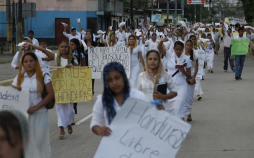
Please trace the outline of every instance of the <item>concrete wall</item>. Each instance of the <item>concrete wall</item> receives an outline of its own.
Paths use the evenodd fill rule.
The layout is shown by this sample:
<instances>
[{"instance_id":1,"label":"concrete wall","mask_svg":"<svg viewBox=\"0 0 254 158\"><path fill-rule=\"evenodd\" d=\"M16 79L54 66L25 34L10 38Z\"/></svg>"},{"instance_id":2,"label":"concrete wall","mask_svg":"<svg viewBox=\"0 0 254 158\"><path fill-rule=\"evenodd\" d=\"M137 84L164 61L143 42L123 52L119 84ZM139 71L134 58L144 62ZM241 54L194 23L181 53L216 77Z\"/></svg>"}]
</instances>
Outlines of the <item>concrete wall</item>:
<instances>
[{"instance_id":1,"label":"concrete wall","mask_svg":"<svg viewBox=\"0 0 254 158\"><path fill-rule=\"evenodd\" d=\"M25 2L30 3L36 3L36 10L39 11L44 11L48 10L55 11L97 11L98 7L98 0L28 0ZM0 0L0 5L4 5L6 4L6 0ZM0 11L6 11L6 7L4 6L0 6ZM18 0L14 0L15 1L13 2L18 2ZM11 3L14 1L12 0L11 1ZM24 3L24 0L23 1Z\"/></svg>"}]
</instances>

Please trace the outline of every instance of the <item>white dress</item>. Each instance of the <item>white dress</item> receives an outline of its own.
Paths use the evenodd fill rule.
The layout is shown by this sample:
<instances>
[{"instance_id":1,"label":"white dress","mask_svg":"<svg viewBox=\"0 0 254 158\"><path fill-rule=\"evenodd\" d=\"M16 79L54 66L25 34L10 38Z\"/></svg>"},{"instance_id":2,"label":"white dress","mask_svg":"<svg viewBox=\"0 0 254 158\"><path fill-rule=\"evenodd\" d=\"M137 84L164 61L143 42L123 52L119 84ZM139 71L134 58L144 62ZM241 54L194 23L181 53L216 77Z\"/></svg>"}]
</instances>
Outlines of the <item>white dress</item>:
<instances>
[{"instance_id":1,"label":"white dress","mask_svg":"<svg viewBox=\"0 0 254 158\"><path fill-rule=\"evenodd\" d=\"M45 106L36 111L34 114L29 115L28 121L29 123L29 135L28 144L25 150L25 157L28 158L50 158L51 156L50 142L49 133L49 120L48 111ZM29 88L29 107L35 106L36 105L42 101L42 97L37 98L37 89L36 74L34 74L31 78L25 73L23 82L21 85L22 88ZM44 85L48 84L51 80L50 76L46 75L45 74L44 81ZM14 80L12 84L12 85L17 86L17 79L18 75L17 75Z\"/></svg>"},{"instance_id":2,"label":"white dress","mask_svg":"<svg viewBox=\"0 0 254 158\"><path fill-rule=\"evenodd\" d=\"M187 84L185 75L180 72L179 71L173 78L177 91L177 96L173 98L168 100L169 106L169 108L164 110L168 110L171 114L179 118L182 118L184 106L186 100L187 94ZM168 50L166 55L167 61L167 69L169 74L172 75L179 69L177 69L175 68L176 64L176 60L179 61L179 64L183 64L185 61L187 64L187 65L185 69L191 67L191 63L189 59L185 55L181 54L183 55L179 58L176 57L175 53L170 53Z\"/></svg>"},{"instance_id":3,"label":"white dress","mask_svg":"<svg viewBox=\"0 0 254 158\"><path fill-rule=\"evenodd\" d=\"M201 83L200 79L196 79L195 89L194 94L195 96L200 95L200 97L203 93L201 85ZM193 49L194 52L197 57L198 57L198 52L200 48L199 49L199 46L197 50Z\"/></svg>"},{"instance_id":4,"label":"white dress","mask_svg":"<svg viewBox=\"0 0 254 158\"><path fill-rule=\"evenodd\" d=\"M101 127L105 124L105 126L109 126L108 120L107 118L107 114L105 108L103 107L102 96L103 95L99 95L98 94L97 99L93 107L93 116L90 124L90 128L92 131L93 126L97 125ZM141 100L148 101L143 93L137 90L133 89L131 89L130 92L130 98L140 99ZM114 108L116 112L117 113L121 108L121 107L114 98Z\"/></svg>"},{"instance_id":5,"label":"white dress","mask_svg":"<svg viewBox=\"0 0 254 158\"><path fill-rule=\"evenodd\" d=\"M193 85L187 84L187 94L186 101L184 105L184 111L182 117L186 117L190 114L191 114L192 107L193 105L193 101L195 88L195 84ZM193 62L190 58L190 56L185 55L186 57L190 59L192 65L191 70L191 76L195 75L194 74L196 61L197 61L197 58L194 52L193 53Z\"/></svg>"},{"instance_id":6,"label":"white dress","mask_svg":"<svg viewBox=\"0 0 254 158\"><path fill-rule=\"evenodd\" d=\"M213 69L214 57L214 49L212 43L213 42L206 42L208 43L208 47L205 48L207 63L207 68L208 70Z\"/></svg>"},{"instance_id":7,"label":"white dress","mask_svg":"<svg viewBox=\"0 0 254 158\"><path fill-rule=\"evenodd\" d=\"M66 127L72 123L74 117L74 113L73 104L71 103L67 104L55 104L56 106L56 110L58 118L58 127ZM61 66L64 67L68 64L68 59L65 59L61 57ZM55 60L57 63L57 54L55 54ZM77 60L75 58L74 62L78 64Z\"/></svg>"},{"instance_id":8,"label":"white dress","mask_svg":"<svg viewBox=\"0 0 254 158\"><path fill-rule=\"evenodd\" d=\"M140 68L138 56L139 54L140 51L141 53L141 49L138 45L137 47L133 48L133 52L131 54L131 67L130 76L129 80L131 88L136 89L137 87L137 82L138 76L140 72Z\"/></svg>"},{"instance_id":9,"label":"white dress","mask_svg":"<svg viewBox=\"0 0 254 158\"><path fill-rule=\"evenodd\" d=\"M145 94L146 98L150 101L155 100L153 99L154 87L154 82L147 76L146 72L141 72L139 75L138 80L138 84L137 88ZM177 92L177 90L173 81L172 76L167 73L164 74L163 73L159 80L159 84L167 83L168 93L172 91ZM164 104L164 107L167 109L168 104Z\"/></svg>"}]
</instances>

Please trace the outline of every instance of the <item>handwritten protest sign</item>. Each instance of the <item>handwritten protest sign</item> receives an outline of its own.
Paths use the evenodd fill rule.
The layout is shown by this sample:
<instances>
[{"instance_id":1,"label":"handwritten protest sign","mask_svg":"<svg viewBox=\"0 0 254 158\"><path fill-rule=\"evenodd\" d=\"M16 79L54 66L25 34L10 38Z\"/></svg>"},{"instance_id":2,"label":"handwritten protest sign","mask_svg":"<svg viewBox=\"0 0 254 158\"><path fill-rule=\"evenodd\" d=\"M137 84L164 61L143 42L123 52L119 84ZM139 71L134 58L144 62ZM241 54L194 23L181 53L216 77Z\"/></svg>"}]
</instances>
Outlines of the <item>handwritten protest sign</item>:
<instances>
[{"instance_id":1,"label":"handwritten protest sign","mask_svg":"<svg viewBox=\"0 0 254 158\"><path fill-rule=\"evenodd\" d=\"M27 109L28 111L29 105L29 90L24 88L23 87L21 91L19 91L11 87L8 87L0 86L0 110L14 110L14 109L22 112L28 119Z\"/></svg>"},{"instance_id":2,"label":"handwritten protest sign","mask_svg":"<svg viewBox=\"0 0 254 158\"><path fill-rule=\"evenodd\" d=\"M231 55L246 55L248 52L249 48L249 44L248 39L232 39L231 42L232 47L231 48Z\"/></svg>"},{"instance_id":3,"label":"handwritten protest sign","mask_svg":"<svg viewBox=\"0 0 254 158\"><path fill-rule=\"evenodd\" d=\"M56 103L69 103L88 102L92 102L93 95L92 88L92 73L91 68L85 67L73 67L71 68L61 68L54 72L52 76L53 87L54 89L55 95L55 99Z\"/></svg>"},{"instance_id":4,"label":"handwritten protest sign","mask_svg":"<svg viewBox=\"0 0 254 158\"><path fill-rule=\"evenodd\" d=\"M191 125L171 115L167 111L161 110L157 110L155 106L143 101L129 98L124 104L121 109L111 123L110 128L113 131L109 137L103 137L101 142L94 157L95 158L166 158L175 156L191 127Z\"/></svg>"},{"instance_id":5,"label":"handwritten protest sign","mask_svg":"<svg viewBox=\"0 0 254 158\"><path fill-rule=\"evenodd\" d=\"M196 76L196 79L201 80L203 75L203 71L205 59L206 59L206 55L205 51L201 50L198 50L198 53L196 54L198 58L198 65L199 63L198 68L198 72Z\"/></svg>"},{"instance_id":6,"label":"handwritten protest sign","mask_svg":"<svg viewBox=\"0 0 254 158\"><path fill-rule=\"evenodd\" d=\"M95 47L93 48L88 48L88 62L90 67L92 67L92 78L95 79L99 79L103 78L103 75L102 74L104 66L108 63L113 62L117 62L121 63L124 67L128 78L130 74L130 63L131 53L130 48L124 47Z\"/></svg>"}]
</instances>

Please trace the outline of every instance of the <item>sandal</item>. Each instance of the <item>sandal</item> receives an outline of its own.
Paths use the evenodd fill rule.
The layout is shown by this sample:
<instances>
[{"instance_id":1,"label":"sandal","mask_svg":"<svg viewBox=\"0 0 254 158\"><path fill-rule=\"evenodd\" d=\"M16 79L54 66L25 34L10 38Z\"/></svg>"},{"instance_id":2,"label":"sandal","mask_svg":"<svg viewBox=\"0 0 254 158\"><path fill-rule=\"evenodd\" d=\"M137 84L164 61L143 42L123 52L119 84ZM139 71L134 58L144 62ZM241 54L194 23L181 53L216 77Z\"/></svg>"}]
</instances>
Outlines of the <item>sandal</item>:
<instances>
[{"instance_id":1,"label":"sandal","mask_svg":"<svg viewBox=\"0 0 254 158\"><path fill-rule=\"evenodd\" d=\"M63 135L59 135L59 140L63 140L64 139L65 131Z\"/></svg>"},{"instance_id":2,"label":"sandal","mask_svg":"<svg viewBox=\"0 0 254 158\"><path fill-rule=\"evenodd\" d=\"M68 133L71 134L73 133L72 126L70 125L66 128L68 128Z\"/></svg>"}]
</instances>

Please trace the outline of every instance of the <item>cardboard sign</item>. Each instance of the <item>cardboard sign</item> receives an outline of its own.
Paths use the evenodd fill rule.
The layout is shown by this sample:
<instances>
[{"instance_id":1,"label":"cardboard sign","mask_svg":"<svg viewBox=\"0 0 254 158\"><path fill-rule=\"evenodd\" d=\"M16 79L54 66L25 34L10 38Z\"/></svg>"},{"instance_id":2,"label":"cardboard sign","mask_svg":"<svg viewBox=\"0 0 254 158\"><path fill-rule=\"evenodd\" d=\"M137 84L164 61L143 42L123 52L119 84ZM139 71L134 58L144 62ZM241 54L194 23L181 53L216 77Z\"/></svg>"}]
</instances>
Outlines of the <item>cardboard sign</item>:
<instances>
[{"instance_id":1,"label":"cardboard sign","mask_svg":"<svg viewBox=\"0 0 254 158\"><path fill-rule=\"evenodd\" d=\"M103 137L103 138L94 157L95 158L161 158L174 157L180 148L190 129L191 125L181 120L174 116L170 115L167 111L161 110L157 110L155 106L148 103L144 101L129 98L122 106L120 111L117 114L111 123L110 128L113 131L109 137Z\"/></svg>"},{"instance_id":2,"label":"cardboard sign","mask_svg":"<svg viewBox=\"0 0 254 158\"><path fill-rule=\"evenodd\" d=\"M246 55L248 53L249 49L249 43L248 39L232 39L231 42L232 47L231 48L231 55Z\"/></svg>"},{"instance_id":3,"label":"cardboard sign","mask_svg":"<svg viewBox=\"0 0 254 158\"><path fill-rule=\"evenodd\" d=\"M0 110L15 110L13 109L20 111L28 118L28 114L27 111L29 107L29 89L24 88L23 87L21 91L18 91L18 90L11 87L8 87L0 86Z\"/></svg>"},{"instance_id":4,"label":"cardboard sign","mask_svg":"<svg viewBox=\"0 0 254 158\"><path fill-rule=\"evenodd\" d=\"M88 102L92 102L93 98L92 85L92 73L91 68L87 67L73 67L69 68L61 68L54 72L52 76L52 81L55 95L55 99L56 103L69 103Z\"/></svg>"},{"instance_id":5,"label":"cardboard sign","mask_svg":"<svg viewBox=\"0 0 254 158\"><path fill-rule=\"evenodd\" d=\"M93 48L88 48L88 61L89 67L92 67L92 78L95 79L99 79L103 78L103 70L106 64L110 63L111 62L117 62L121 63L124 66L128 79L130 75L130 67L131 53L131 49L127 47L95 47Z\"/></svg>"}]
</instances>

